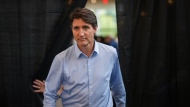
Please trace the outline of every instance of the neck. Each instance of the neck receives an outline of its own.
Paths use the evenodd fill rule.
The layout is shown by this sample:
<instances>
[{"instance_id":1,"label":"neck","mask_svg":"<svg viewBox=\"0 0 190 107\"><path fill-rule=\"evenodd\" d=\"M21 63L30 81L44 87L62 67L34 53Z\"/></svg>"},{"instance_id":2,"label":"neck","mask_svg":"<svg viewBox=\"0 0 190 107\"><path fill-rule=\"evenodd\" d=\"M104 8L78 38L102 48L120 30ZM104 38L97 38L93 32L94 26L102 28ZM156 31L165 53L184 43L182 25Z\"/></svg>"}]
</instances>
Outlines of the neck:
<instances>
[{"instance_id":1,"label":"neck","mask_svg":"<svg viewBox=\"0 0 190 107\"><path fill-rule=\"evenodd\" d=\"M89 57L90 57L94 49L95 42L91 45L90 45L79 47L79 48L83 53Z\"/></svg>"}]
</instances>

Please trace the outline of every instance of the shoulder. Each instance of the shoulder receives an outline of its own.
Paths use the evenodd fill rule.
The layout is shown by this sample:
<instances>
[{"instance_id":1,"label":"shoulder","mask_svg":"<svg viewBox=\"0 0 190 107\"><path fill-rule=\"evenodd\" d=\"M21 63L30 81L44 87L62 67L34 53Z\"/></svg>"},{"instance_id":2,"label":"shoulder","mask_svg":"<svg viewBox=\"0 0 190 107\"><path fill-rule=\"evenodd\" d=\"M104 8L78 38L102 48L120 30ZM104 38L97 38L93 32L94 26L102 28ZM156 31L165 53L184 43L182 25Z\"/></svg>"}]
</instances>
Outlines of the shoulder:
<instances>
[{"instance_id":1,"label":"shoulder","mask_svg":"<svg viewBox=\"0 0 190 107\"><path fill-rule=\"evenodd\" d=\"M111 59L116 60L118 59L117 50L112 46L111 46L101 43L98 42L99 47L99 51L100 55L101 56L105 58L107 58L111 60Z\"/></svg>"},{"instance_id":2,"label":"shoulder","mask_svg":"<svg viewBox=\"0 0 190 107\"><path fill-rule=\"evenodd\" d=\"M116 53L116 49L112 46L111 46L101 43L98 42L99 47L100 51L106 51L112 53Z\"/></svg>"},{"instance_id":3,"label":"shoulder","mask_svg":"<svg viewBox=\"0 0 190 107\"><path fill-rule=\"evenodd\" d=\"M72 54L70 53L72 53L74 49L74 45L71 46L65 50L59 53L55 56L55 58L60 59L60 60L70 55Z\"/></svg>"},{"instance_id":4,"label":"shoulder","mask_svg":"<svg viewBox=\"0 0 190 107\"><path fill-rule=\"evenodd\" d=\"M116 49L112 46L107 45L102 43L98 43L99 45L99 52L100 60L105 62L111 65L116 63L118 61L118 57Z\"/></svg>"}]
</instances>

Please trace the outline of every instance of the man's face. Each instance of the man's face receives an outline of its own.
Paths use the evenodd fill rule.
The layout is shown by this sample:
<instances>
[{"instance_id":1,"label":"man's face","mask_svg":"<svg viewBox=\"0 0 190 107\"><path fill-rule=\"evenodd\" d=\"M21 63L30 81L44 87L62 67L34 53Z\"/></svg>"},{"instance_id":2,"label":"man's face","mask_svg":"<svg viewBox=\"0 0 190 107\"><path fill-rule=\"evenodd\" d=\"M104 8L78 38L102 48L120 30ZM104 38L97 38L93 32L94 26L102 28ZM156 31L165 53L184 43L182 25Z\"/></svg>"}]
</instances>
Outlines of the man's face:
<instances>
[{"instance_id":1,"label":"man's face","mask_svg":"<svg viewBox=\"0 0 190 107\"><path fill-rule=\"evenodd\" d=\"M94 35L96 31L97 28L93 28L92 25L85 22L81 19L74 19L72 25L72 30L74 38L77 43L79 47L79 48L93 46L94 42Z\"/></svg>"}]
</instances>

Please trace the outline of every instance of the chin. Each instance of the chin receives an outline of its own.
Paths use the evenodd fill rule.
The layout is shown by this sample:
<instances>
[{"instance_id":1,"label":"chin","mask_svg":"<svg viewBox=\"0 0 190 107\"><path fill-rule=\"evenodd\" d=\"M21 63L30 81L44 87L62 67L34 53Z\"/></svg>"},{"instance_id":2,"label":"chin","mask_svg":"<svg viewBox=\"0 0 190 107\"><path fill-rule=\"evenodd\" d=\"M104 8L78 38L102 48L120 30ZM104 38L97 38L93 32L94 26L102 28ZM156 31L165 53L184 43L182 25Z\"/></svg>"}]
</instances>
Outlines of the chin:
<instances>
[{"instance_id":1,"label":"chin","mask_svg":"<svg viewBox=\"0 0 190 107\"><path fill-rule=\"evenodd\" d=\"M89 43L85 43L81 42L77 44L80 46L87 46L88 44Z\"/></svg>"},{"instance_id":2,"label":"chin","mask_svg":"<svg viewBox=\"0 0 190 107\"><path fill-rule=\"evenodd\" d=\"M89 44L81 44L81 46L85 47Z\"/></svg>"}]
</instances>

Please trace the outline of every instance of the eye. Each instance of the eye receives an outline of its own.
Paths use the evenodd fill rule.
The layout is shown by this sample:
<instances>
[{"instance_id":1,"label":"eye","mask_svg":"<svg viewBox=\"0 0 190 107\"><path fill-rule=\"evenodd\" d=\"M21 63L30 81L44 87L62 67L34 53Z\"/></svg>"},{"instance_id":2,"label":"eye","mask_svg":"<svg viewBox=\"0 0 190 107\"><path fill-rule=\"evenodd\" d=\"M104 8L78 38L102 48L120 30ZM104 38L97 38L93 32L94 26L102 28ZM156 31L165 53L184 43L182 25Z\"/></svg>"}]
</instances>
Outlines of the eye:
<instances>
[{"instance_id":1,"label":"eye","mask_svg":"<svg viewBox=\"0 0 190 107\"><path fill-rule=\"evenodd\" d=\"M87 26L83 26L84 31L85 30L89 29L89 27Z\"/></svg>"},{"instance_id":2,"label":"eye","mask_svg":"<svg viewBox=\"0 0 190 107\"><path fill-rule=\"evenodd\" d=\"M78 27L73 27L74 30L78 30L80 28Z\"/></svg>"}]
</instances>

